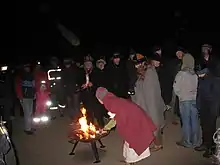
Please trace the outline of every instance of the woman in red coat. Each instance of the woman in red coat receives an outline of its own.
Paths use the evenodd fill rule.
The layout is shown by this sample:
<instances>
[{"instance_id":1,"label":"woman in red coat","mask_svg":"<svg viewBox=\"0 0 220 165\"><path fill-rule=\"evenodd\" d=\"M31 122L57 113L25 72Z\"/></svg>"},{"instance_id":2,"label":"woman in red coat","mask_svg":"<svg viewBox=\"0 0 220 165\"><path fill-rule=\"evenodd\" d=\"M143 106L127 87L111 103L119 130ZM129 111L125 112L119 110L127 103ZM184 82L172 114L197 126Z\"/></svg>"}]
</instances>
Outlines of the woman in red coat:
<instances>
[{"instance_id":1,"label":"woman in red coat","mask_svg":"<svg viewBox=\"0 0 220 165\"><path fill-rule=\"evenodd\" d=\"M156 127L149 116L147 116L145 112L137 105L130 101L122 98L120 98L111 93L106 89L102 87L99 87L96 92L96 96L100 103L104 105L106 109L110 112L109 114L113 117L117 124L116 127L117 131L118 129L119 134L123 139L125 141L124 146L123 155L127 164L132 164L150 156L149 146L153 142L154 138L155 138L153 134L156 129Z\"/></svg>"}]
</instances>

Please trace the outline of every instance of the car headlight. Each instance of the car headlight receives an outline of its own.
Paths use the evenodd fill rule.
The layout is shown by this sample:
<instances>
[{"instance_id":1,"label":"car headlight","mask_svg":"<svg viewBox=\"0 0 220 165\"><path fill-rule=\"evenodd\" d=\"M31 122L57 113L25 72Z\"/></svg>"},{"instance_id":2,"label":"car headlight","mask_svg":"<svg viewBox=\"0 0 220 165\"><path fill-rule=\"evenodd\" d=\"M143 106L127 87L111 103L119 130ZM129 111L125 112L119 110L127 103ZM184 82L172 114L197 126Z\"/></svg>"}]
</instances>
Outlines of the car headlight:
<instances>
[{"instance_id":1,"label":"car headlight","mask_svg":"<svg viewBox=\"0 0 220 165\"><path fill-rule=\"evenodd\" d=\"M40 82L43 84L45 84L47 82L44 80Z\"/></svg>"},{"instance_id":2,"label":"car headlight","mask_svg":"<svg viewBox=\"0 0 220 165\"><path fill-rule=\"evenodd\" d=\"M39 123L41 120L41 118L36 117L34 119L33 117L33 121L36 123Z\"/></svg>"},{"instance_id":3,"label":"car headlight","mask_svg":"<svg viewBox=\"0 0 220 165\"><path fill-rule=\"evenodd\" d=\"M49 119L49 117L45 116L43 116L39 119L43 122L47 122Z\"/></svg>"},{"instance_id":4,"label":"car headlight","mask_svg":"<svg viewBox=\"0 0 220 165\"><path fill-rule=\"evenodd\" d=\"M52 102L51 101L47 101L46 104L47 106L51 106L52 104Z\"/></svg>"},{"instance_id":5,"label":"car headlight","mask_svg":"<svg viewBox=\"0 0 220 165\"><path fill-rule=\"evenodd\" d=\"M7 71L8 67L9 66L3 66L2 68L1 66L1 71Z\"/></svg>"}]
</instances>

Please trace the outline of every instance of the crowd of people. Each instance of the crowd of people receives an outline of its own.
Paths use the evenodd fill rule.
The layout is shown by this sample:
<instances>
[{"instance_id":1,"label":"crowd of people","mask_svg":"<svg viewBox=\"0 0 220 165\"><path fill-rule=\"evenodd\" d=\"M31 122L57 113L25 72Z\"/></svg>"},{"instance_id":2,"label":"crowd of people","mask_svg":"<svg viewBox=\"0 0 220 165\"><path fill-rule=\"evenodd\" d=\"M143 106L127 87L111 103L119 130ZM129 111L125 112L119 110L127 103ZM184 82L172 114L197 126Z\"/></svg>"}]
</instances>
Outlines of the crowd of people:
<instances>
[{"instance_id":1,"label":"crowd of people","mask_svg":"<svg viewBox=\"0 0 220 165\"><path fill-rule=\"evenodd\" d=\"M163 129L166 124L165 112L169 109L172 113L173 124L177 124L180 120L183 138L176 144L184 147L193 148L197 151L205 151L204 157L211 157L214 151L214 143L212 137L216 130L216 123L220 108L220 62L218 57L212 53L212 46L205 44L202 47L202 54L200 59L196 61L192 55L181 47L176 48L176 58L170 59L163 55L163 48L155 46L153 55L147 57L132 50L130 52L128 60L122 60L119 52L114 53L109 62L105 61L105 57L101 57L96 61L89 55L85 57L83 65L74 62L69 58L64 59L60 74L61 79L56 82L56 94L59 105L66 105L60 111L62 116L67 113L72 120L76 119L79 112L81 101L87 110L89 121L93 122L96 120L100 128L105 128L104 117L108 117L106 109L96 98L95 94L98 87L103 87L118 97L130 100L137 105L151 118L157 129L154 132L155 139L150 147L150 151L157 151L163 149ZM2 88L2 95L4 107L3 115L6 121L11 121L10 114L11 111L9 105L14 105L6 101L12 101L12 97L16 96L19 100L23 109L25 125L24 130L26 134L31 135L36 131L33 126L33 117L45 112L48 108L46 103L49 99L52 92L47 73L38 62L33 70L31 64L25 64L21 73L16 76L15 80L10 77ZM202 129L202 137L200 137L200 125ZM14 80L15 84L15 89L12 88ZM58 67L54 63L51 67Z\"/></svg>"},{"instance_id":2,"label":"crowd of people","mask_svg":"<svg viewBox=\"0 0 220 165\"><path fill-rule=\"evenodd\" d=\"M176 51L176 56L178 60L177 65L174 65L175 71L167 70L175 74L169 76L167 71L165 73L167 62L163 62L160 48L156 49L154 57L148 59L141 54L135 54L132 60L136 69L137 78L135 82L133 94L131 97L133 104L121 98L115 92L110 92L104 88L97 88L96 96L100 103L104 105L109 112L109 116L116 122L110 122L111 126L108 124L106 130L110 129L116 125L119 132L125 142L123 153L126 163L132 164L141 160L149 156L151 151L157 151L163 148L163 136L162 135L165 124L165 119L164 112L169 109L172 109L172 112L178 112L180 117L182 133L182 137L180 141L176 142L177 145L187 148L191 148L197 151L204 151L203 157L209 158L213 156L216 150L213 140L213 136L216 130L216 124L220 108L220 60L218 56L211 54L213 48L209 45L206 44L202 46L202 60L196 62L194 58L190 53L185 51L181 48ZM169 82L172 84L173 90L169 86ZM202 138L200 135L200 125L202 132ZM152 141L152 134L156 137ZM177 108L177 111L174 106L178 104ZM170 92L172 97L168 98ZM150 121L148 117L152 118L152 122ZM137 136L132 135L134 131ZM141 137L145 137L144 141ZM139 104L139 107L134 106ZM142 114L144 110L145 115ZM130 129L130 131L125 130Z\"/></svg>"}]
</instances>

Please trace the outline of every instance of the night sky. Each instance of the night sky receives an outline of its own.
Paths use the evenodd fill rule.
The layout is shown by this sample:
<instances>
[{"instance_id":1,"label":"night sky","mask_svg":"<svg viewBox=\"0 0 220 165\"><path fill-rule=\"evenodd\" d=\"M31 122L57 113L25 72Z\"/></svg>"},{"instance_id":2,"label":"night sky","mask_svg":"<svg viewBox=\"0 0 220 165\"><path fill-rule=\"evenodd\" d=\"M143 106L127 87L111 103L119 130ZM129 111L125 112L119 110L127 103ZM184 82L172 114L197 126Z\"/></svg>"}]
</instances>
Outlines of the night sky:
<instances>
[{"instance_id":1,"label":"night sky","mask_svg":"<svg viewBox=\"0 0 220 165\"><path fill-rule=\"evenodd\" d=\"M16 7L16 53L18 59L40 59L55 55L61 57L71 56L77 59L88 53L94 54L94 56L105 55L109 55L116 50L128 50L129 47L133 47L136 51L144 53L150 52L152 46L156 44L159 45L165 45L174 42L174 45L182 45L188 48L200 49L200 45L204 43L208 43L212 44L216 47L220 47L219 32L219 15L215 10L209 9L204 9L200 7L190 9L183 7L181 9L174 7L166 7L162 4L158 5L148 4L143 5L131 4L116 4L87 4L79 5L74 2L70 3L53 2L51 3L29 2L27 8L27 3L20 2ZM76 34L80 38L81 43L80 47L73 47L63 38L57 30L55 23L58 21Z\"/></svg>"}]
</instances>

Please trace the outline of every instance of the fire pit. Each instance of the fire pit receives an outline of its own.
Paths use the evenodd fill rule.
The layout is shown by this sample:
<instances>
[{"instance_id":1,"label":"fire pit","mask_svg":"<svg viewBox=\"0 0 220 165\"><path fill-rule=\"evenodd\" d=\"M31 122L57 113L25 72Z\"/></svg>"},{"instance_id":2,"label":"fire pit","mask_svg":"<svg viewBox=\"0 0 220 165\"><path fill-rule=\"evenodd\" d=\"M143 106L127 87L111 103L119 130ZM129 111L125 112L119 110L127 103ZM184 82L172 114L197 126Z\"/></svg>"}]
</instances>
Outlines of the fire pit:
<instances>
[{"instance_id":1,"label":"fire pit","mask_svg":"<svg viewBox=\"0 0 220 165\"><path fill-rule=\"evenodd\" d=\"M98 152L96 144L96 141L98 141L100 145L100 148L105 148L105 147L101 141L101 138L103 138L109 134L109 131L97 130L97 128L91 123L88 124L86 116L86 110L85 108L81 108L81 112L83 116L80 118L79 118L78 122L74 123L71 124L71 128L69 136L70 140L69 142L73 144L73 146L72 150L69 155L75 155L74 150L75 152L76 146L77 146L79 142L90 143L91 145L92 150L95 157L95 159L94 163L99 163L100 161Z\"/></svg>"}]
</instances>

